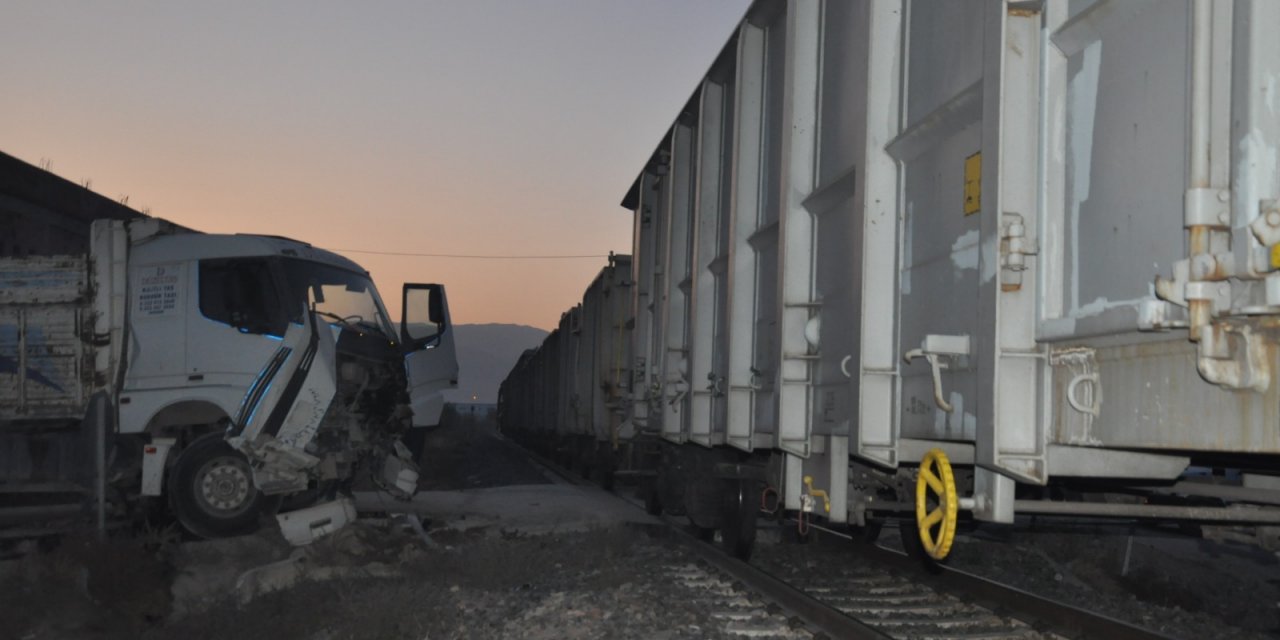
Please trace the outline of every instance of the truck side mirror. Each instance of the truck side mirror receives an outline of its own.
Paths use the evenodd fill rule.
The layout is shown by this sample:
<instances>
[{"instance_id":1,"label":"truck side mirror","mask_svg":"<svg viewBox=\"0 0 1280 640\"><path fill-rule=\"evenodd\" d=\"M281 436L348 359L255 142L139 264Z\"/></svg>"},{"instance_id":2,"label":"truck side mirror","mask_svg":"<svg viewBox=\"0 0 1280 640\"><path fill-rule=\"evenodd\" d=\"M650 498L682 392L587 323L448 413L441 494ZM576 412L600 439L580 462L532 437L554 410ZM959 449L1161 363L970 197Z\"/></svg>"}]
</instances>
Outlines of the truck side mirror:
<instances>
[{"instance_id":1,"label":"truck side mirror","mask_svg":"<svg viewBox=\"0 0 1280 640\"><path fill-rule=\"evenodd\" d=\"M401 340L407 350L415 350L437 342L440 335L447 331L448 319L447 306L442 285L409 283L404 285L402 301L402 315L400 328Z\"/></svg>"}]
</instances>

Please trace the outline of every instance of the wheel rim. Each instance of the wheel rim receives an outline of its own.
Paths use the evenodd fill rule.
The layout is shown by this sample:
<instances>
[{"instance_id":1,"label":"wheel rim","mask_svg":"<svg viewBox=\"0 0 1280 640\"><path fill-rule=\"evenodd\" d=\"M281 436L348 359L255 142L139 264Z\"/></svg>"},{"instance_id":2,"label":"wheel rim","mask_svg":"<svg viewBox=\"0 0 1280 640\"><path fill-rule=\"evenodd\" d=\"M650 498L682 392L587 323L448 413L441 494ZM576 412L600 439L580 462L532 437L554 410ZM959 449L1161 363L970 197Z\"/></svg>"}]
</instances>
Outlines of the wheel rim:
<instances>
[{"instance_id":1,"label":"wheel rim","mask_svg":"<svg viewBox=\"0 0 1280 640\"><path fill-rule=\"evenodd\" d=\"M922 460L917 479L916 496L916 518L919 537L925 553L937 560L942 560L949 554L954 540L958 510L958 500L954 477L949 460L942 450L936 448L929 451Z\"/></svg>"},{"instance_id":2,"label":"wheel rim","mask_svg":"<svg viewBox=\"0 0 1280 640\"><path fill-rule=\"evenodd\" d=\"M244 512L250 507L253 492L252 481L252 473L245 461L229 456L213 458L200 467L195 476L195 495L203 510L221 517L231 517Z\"/></svg>"}]
</instances>

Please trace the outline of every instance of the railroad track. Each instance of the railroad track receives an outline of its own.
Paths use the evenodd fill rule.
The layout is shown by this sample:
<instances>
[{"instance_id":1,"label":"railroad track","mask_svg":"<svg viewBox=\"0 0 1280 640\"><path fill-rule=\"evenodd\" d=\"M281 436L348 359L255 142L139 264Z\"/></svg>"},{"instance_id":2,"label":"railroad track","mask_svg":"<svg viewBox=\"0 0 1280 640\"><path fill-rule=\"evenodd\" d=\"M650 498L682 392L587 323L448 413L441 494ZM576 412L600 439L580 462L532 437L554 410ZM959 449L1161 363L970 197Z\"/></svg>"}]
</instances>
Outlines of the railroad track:
<instances>
[{"instance_id":1,"label":"railroad track","mask_svg":"<svg viewBox=\"0 0 1280 640\"><path fill-rule=\"evenodd\" d=\"M1158 633L1035 595L967 573L942 567L928 572L919 561L896 551L872 545L832 544L833 539L850 536L821 527L814 548L826 546L820 566L798 565L763 544L750 564L734 558L689 534L681 519L665 516L661 534L681 543L699 560L694 563L676 561L660 567L678 591L672 596L699 603L718 624L720 633L731 636L762 639L819 638L1005 639L1028 640L1054 638L1127 638L1149 640L1168 638ZM530 451L532 460L570 484L595 486ZM637 508L644 508L639 499L613 494Z\"/></svg>"},{"instance_id":2,"label":"railroad track","mask_svg":"<svg viewBox=\"0 0 1280 640\"><path fill-rule=\"evenodd\" d=\"M965 601L949 594L940 592L926 584L872 565L834 566L822 573L806 572L803 567L788 567L775 572L776 576L826 604L890 637L897 638L991 638L1029 640L1063 637L1051 632L1043 632L1023 621Z\"/></svg>"},{"instance_id":3,"label":"railroad track","mask_svg":"<svg viewBox=\"0 0 1280 640\"><path fill-rule=\"evenodd\" d=\"M762 546L751 563L892 638L1135 638L1152 639L1166 636L961 571L935 566L928 569L917 559L888 548L839 540L850 537L837 531L823 530L825 536L810 543L815 548L807 560L797 560L794 547L778 545Z\"/></svg>"},{"instance_id":4,"label":"railroad track","mask_svg":"<svg viewBox=\"0 0 1280 640\"><path fill-rule=\"evenodd\" d=\"M706 611L722 633L734 636L768 639L796 639L813 638L816 634L806 627L803 620L785 615L782 609L736 580L728 578L719 569L704 562L670 562L662 564L660 571L681 592L679 596L684 600L693 602Z\"/></svg>"}]
</instances>

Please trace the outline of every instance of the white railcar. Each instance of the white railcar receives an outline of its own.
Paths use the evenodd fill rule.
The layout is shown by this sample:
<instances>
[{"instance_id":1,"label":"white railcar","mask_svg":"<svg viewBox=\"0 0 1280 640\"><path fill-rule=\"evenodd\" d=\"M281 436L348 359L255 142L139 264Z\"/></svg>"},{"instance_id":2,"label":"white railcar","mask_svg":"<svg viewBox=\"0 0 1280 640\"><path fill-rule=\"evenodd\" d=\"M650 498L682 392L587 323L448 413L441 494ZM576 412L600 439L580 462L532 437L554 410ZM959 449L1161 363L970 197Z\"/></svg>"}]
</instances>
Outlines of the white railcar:
<instances>
[{"instance_id":1,"label":"white railcar","mask_svg":"<svg viewBox=\"0 0 1280 640\"><path fill-rule=\"evenodd\" d=\"M874 528L884 518L908 516L929 555L945 558L958 518L1009 524L1020 514L1068 514L1275 524L1280 517L1280 415L1276 339L1280 302L1280 38L1280 3L1261 0L952 2L919 0L755 1L623 200L634 217L631 391L627 428L663 441L655 499L707 528L720 527L737 552L746 553L760 493L799 518ZM1113 494L1107 502L1047 499L1083 482ZM1147 505L1154 495L1212 498L1215 506Z\"/></svg>"},{"instance_id":2,"label":"white railcar","mask_svg":"<svg viewBox=\"0 0 1280 640\"><path fill-rule=\"evenodd\" d=\"M501 431L527 447L599 479L608 486L621 462L627 471L635 469L633 445L636 435L625 417L630 404L631 372L631 267L630 256L611 256L608 265L602 269L584 293L582 303L562 315L559 325L538 348L523 354L500 388L499 405Z\"/></svg>"}]
</instances>

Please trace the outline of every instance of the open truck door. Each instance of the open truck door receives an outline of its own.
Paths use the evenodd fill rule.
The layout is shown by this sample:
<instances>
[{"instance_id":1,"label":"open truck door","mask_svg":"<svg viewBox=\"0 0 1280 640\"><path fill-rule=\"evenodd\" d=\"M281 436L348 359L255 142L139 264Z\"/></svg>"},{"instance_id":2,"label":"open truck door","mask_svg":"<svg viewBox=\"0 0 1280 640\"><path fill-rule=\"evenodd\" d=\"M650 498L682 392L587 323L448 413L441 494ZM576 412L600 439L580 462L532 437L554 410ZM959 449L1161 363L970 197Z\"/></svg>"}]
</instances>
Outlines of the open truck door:
<instances>
[{"instance_id":1,"label":"open truck door","mask_svg":"<svg viewBox=\"0 0 1280 640\"><path fill-rule=\"evenodd\" d=\"M409 283L403 287L400 335L405 352L405 364L408 381L413 428L439 425L444 403L443 391L457 387L458 367L454 339L444 285Z\"/></svg>"}]
</instances>

